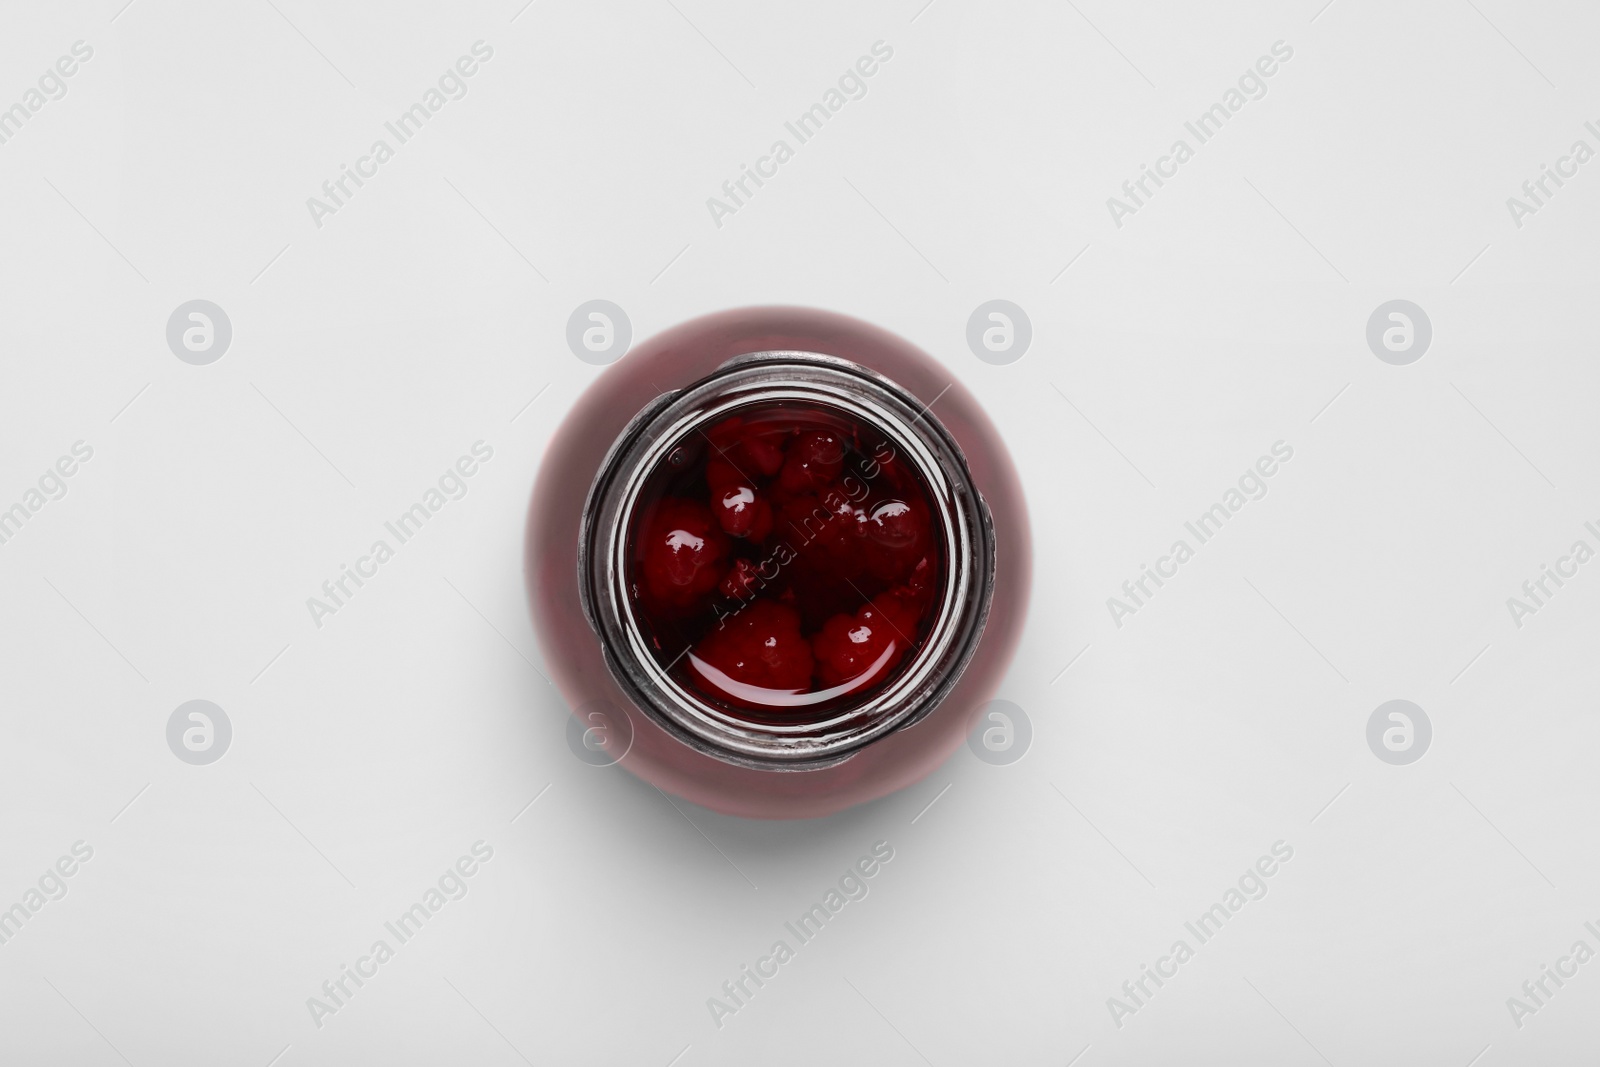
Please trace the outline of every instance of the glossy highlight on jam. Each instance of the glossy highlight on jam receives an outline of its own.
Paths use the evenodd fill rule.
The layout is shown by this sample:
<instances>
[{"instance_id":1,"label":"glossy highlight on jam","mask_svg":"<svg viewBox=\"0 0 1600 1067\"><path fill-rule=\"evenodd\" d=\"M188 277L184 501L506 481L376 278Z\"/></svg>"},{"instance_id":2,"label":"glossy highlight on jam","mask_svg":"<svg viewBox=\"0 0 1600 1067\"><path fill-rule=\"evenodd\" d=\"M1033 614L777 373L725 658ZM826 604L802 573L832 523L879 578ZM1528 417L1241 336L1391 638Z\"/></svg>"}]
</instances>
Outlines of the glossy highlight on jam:
<instances>
[{"instance_id":1,"label":"glossy highlight on jam","mask_svg":"<svg viewBox=\"0 0 1600 1067\"><path fill-rule=\"evenodd\" d=\"M939 593L945 551L927 488L881 432L841 411L817 403L759 402L738 407L677 443L645 480L629 531L628 587L636 620L657 663L682 685L734 715L755 722L805 723L823 720L880 690L911 660L926 635Z\"/></svg>"}]
</instances>

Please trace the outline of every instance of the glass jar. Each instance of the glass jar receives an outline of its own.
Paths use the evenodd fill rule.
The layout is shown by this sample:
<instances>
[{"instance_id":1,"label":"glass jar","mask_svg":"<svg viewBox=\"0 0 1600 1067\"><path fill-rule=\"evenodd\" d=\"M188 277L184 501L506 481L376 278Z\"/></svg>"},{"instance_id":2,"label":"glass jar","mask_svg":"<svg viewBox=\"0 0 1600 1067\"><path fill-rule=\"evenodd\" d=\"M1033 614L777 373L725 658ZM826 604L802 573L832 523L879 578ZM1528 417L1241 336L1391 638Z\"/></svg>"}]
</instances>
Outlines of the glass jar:
<instances>
[{"instance_id":1,"label":"glass jar","mask_svg":"<svg viewBox=\"0 0 1600 1067\"><path fill-rule=\"evenodd\" d=\"M668 791L715 810L753 817L816 817L886 794L925 776L963 742L976 709L992 696L1016 642L1026 604L1030 550L1024 502L1005 448L977 404L935 361L900 339L853 319L802 309L748 309L694 319L637 347L586 390L553 439L531 499L527 544L529 590L535 624L553 679L576 714L588 748Z\"/></svg>"}]
</instances>

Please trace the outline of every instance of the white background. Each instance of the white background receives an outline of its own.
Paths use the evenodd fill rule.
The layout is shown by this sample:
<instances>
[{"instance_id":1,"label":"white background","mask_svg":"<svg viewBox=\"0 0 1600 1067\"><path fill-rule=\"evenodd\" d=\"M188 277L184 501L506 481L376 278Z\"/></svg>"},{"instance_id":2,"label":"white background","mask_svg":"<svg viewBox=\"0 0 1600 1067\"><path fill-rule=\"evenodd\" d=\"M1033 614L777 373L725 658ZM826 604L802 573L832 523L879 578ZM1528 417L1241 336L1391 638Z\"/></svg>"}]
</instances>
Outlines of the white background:
<instances>
[{"instance_id":1,"label":"white background","mask_svg":"<svg viewBox=\"0 0 1600 1067\"><path fill-rule=\"evenodd\" d=\"M0 551L0 907L10 906L78 839L95 855L0 953L0 1060L34 1064L731 1064L1568 1064L1596 1047L1600 962L1589 963L1518 1029L1505 1001L1600 921L1595 694L1600 564L1589 564L1519 629L1504 602L1600 519L1593 319L1600 162L1592 162L1518 229L1504 203L1600 118L1595 11L1575 0L1188 4L812 3L778 9L726 2L373 4L104 2L9 6L0 35L0 108L15 102L79 39L94 56L0 151L0 507L10 507L78 439L95 455ZM566 316L593 297L624 306L640 339L702 312L758 303L814 305L867 318L923 347L977 394L1003 428L1028 490L1038 557L1029 629L1001 695L1027 709L1035 734L1024 760L994 768L964 751L918 787L825 821L782 824L722 818L574 758L527 619L520 544L533 476L558 419L598 372L566 350ZM705 1004L879 839L896 851L871 887L719 1030ZM1104 603L1280 439L1295 457L1143 610L1115 627ZM354 599L317 629L304 603L480 439L495 457ZM427 927L319 1029L305 1003L480 838L495 856ZM738 214L716 227L704 203L881 39L894 57ZM1136 1015L1114 1025L1107 1003L1279 839L1295 858ZM1139 213L1115 227L1105 204L1280 39L1294 57ZM480 38L494 58L336 214L315 225L305 204ZM1035 340L1019 363L990 367L966 348L966 316L997 296L1027 309ZM1435 735L1420 763L1390 767L1366 747L1367 716L1392 697L1422 705ZM1419 363L1390 367L1365 345L1368 314L1395 297L1425 308L1435 339ZM166 347L167 316L194 297L225 308L235 336L220 362L191 367ZM235 735L219 763L190 767L166 747L168 715L195 697L225 708Z\"/></svg>"}]
</instances>

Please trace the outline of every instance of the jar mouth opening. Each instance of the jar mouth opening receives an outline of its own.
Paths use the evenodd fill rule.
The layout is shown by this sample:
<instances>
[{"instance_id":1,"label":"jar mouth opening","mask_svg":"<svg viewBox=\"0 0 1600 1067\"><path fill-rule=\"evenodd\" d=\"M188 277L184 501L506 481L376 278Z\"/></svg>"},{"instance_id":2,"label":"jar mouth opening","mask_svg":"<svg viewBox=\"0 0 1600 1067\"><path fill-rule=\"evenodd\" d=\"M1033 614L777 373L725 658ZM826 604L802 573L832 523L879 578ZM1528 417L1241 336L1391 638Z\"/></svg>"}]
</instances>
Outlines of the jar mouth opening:
<instances>
[{"instance_id":1,"label":"jar mouth opening","mask_svg":"<svg viewBox=\"0 0 1600 1067\"><path fill-rule=\"evenodd\" d=\"M922 642L907 634L903 641L915 644L909 657L897 657L893 669L883 670L895 648L886 647L878 657L881 677L866 685L862 676L844 679L831 686L802 691L756 686L734 680L680 637L662 648L658 630L638 594L638 577L633 573L639 552L628 543L647 521L651 502L650 483L662 467L698 438L703 441L708 428L727 420L774 407L802 405L813 413L823 412L859 422L877 417L868 406L792 383L769 383L701 407L667 426L640 459L638 489L628 485L616 525L616 548L631 558L616 570L630 650L654 668L655 681L680 703L726 730L746 730L791 737L819 737L843 730L867 713L870 697L884 691L891 703L953 622L949 599L958 590L949 547L958 539L949 509L939 508L932 513L935 573L929 592L934 598L922 614L933 621ZM790 526L769 541L774 579L807 534ZM762 600L718 596L712 600L717 630L725 629ZM894 455L907 457L920 477L932 457L911 452L912 444L899 435L885 434ZM682 661L727 699L704 692L672 669ZM861 585L847 580L852 610L871 602ZM723 705L729 701L745 707L737 711ZM845 699L860 691L862 699ZM922 627L907 626L914 633Z\"/></svg>"},{"instance_id":2,"label":"jar mouth opening","mask_svg":"<svg viewBox=\"0 0 1600 1067\"><path fill-rule=\"evenodd\" d=\"M727 762L770 769L803 769L840 762L877 737L919 721L952 689L976 647L992 599L995 551L992 525L958 447L927 406L893 382L846 360L814 352L770 351L738 356L691 386L659 397L629 423L601 464L584 510L579 540L579 583L586 617L600 638L612 678L640 710L687 744ZM745 705L740 684L688 643L659 640L659 621L640 597L635 532L648 517L665 468L682 461L687 442L708 440L707 431L745 413L787 406L851 420L885 442L926 494L928 518L937 552L918 641L882 677L863 687L850 680L789 692L763 688ZM722 629L752 605L746 601L716 621ZM705 691L705 678L727 699L718 699Z\"/></svg>"}]
</instances>

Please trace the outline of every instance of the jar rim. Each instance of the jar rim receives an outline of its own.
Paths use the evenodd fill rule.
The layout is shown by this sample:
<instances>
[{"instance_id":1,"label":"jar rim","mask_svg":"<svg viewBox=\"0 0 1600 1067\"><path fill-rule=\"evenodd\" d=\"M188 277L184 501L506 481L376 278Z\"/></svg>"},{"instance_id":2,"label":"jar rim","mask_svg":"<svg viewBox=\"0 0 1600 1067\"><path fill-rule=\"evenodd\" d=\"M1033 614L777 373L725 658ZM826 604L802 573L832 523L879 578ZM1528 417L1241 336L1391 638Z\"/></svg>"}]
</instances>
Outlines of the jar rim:
<instances>
[{"instance_id":1,"label":"jar rim","mask_svg":"<svg viewBox=\"0 0 1600 1067\"><path fill-rule=\"evenodd\" d=\"M636 707L684 743L726 762L764 769L808 769L840 763L877 738L920 721L951 691L974 653L989 612L994 589L995 540L990 516L955 439L929 410L937 398L925 405L893 381L853 362L817 352L776 350L747 353L729 360L698 382L662 394L635 416L611 446L594 479L580 519L578 573L583 612L601 643L608 672ZM798 402L838 410L872 427L908 459L927 491L945 544L940 599L925 641L885 684L821 721L762 724L732 714L674 678L649 650L628 585L629 536L647 479L683 440L735 410L766 401Z\"/></svg>"}]
</instances>

